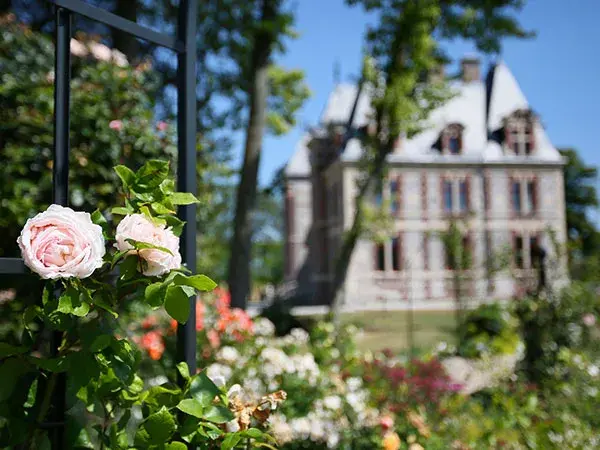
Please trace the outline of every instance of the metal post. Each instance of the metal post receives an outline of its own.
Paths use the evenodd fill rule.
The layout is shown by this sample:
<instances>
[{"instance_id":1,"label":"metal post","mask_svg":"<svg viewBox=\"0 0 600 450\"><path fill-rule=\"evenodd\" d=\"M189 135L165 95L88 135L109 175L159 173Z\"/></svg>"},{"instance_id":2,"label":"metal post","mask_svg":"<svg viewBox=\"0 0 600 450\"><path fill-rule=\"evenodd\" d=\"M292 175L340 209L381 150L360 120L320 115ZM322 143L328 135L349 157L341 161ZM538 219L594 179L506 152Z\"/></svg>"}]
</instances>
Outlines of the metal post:
<instances>
[{"instance_id":1,"label":"metal post","mask_svg":"<svg viewBox=\"0 0 600 450\"><path fill-rule=\"evenodd\" d=\"M178 190L195 194L197 190L196 179L196 53L196 26L198 10L197 0L181 0L179 7L178 16L177 39L184 44L184 50L178 54L177 86L178 91ZM191 314L186 324L178 328L177 339L177 360L186 362L192 374L196 372L196 323L195 310L196 300L194 296L190 300ZM181 248L183 263L194 273L196 269L196 205L179 206L179 218L186 222L181 238Z\"/></svg>"},{"instance_id":2,"label":"metal post","mask_svg":"<svg viewBox=\"0 0 600 450\"><path fill-rule=\"evenodd\" d=\"M54 136L53 183L53 203L66 206L68 201L69 147L69 128L70 82L71 69L70 58L71 23L71 12L62 8L56 8L55 89L55 96L54 119L55 123ZM55 450L67 448L64 441L64 426L66 403L65 399L66 393L66 378L64 373L59 373L57 377L56 384L54 388L50 421L58 425L50 431L51 448ZM50 343L53 356L57 356L62 339L62 332L53 332Z\"/></svg>"}]
</instances>

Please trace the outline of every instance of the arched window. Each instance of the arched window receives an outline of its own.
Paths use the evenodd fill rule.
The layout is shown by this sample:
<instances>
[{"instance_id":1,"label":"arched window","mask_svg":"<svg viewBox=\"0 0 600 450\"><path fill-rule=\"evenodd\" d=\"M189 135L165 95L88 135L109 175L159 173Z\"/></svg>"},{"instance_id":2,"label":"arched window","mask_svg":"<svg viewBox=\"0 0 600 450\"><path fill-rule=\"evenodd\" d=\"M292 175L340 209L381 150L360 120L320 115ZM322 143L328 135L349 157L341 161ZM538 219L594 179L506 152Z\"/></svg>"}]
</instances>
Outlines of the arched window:
<instances>
[{"instance_id":1,"label":"arched window","mask_svg":"<svg viewBox=\"0 0 600 450\"><path fill-rule=\"evenodd\" d=\"M441 148L442 154L458 155L462 153L463 147L463 130L464 128L461 124L455 123L449 125L443 130L441 138Z\"/></svg>"},{"instance_id":2,"label":"arched window","mask_svg":"<svg viewBox=\"0 0 600 450\"><path fill-rule=\"evenodd\" d=\"M535 135L534 131L535 117L531 110L517 110L505 119L504 130L504 140L505 148L510 154L528 156L532 154L535 150Z\"/></svg>"}]
</instances>

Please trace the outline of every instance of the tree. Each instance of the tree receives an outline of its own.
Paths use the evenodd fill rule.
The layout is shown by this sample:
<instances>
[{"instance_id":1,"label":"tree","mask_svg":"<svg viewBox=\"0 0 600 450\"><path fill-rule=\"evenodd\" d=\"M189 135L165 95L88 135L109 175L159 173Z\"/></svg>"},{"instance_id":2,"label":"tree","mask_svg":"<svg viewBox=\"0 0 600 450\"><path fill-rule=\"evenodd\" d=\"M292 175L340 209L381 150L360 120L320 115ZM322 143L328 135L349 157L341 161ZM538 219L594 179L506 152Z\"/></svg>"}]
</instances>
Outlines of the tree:
<instances>
[{"instance_id":1,"label":"tree","mask_svg":"<svg viewBox=\"0 0 600 450\"><path fill-rule=\"evenodd\" d=\"M346 279L351 256L357 243L368 224L365 220L365 201L367 195L385 174L386 158L392 151L397 137L410 138L421 130L430 113L450 97L443 80L425 82L428 74L441 64L449 59L440 46L440 40L460 38L471 40L480 51L491 53L499 51L501 39L507 37L523 38L530 35L520 27L513 14L523 6L522 0L347 0L348 5L360 5L368 12L377 13L380 22L366 32L367 53L363 70L362 83L371 87L374 116L372 125L362 136L364 151L353 220L350 229L345 233L334 271L332 312L336 321L343 296L342 288Z\"/></svg>"},{"instance_id":2,"label":"tree","mask_svg":"<svg viewBox=\"0 0 600 450\"><path fill-rule=\"evenodd\" d=\"M251 261L252 231L251 214L256 205L259 165L263 134L269 123L276 133L287 130L287 122L293 121L294 112L299 108L308 94L306 88L300 84L302 78L294 74L289 74L279 68L272 66L272 54L282 38L289 34L293 16L284 10L282 0L262 0L258 22L254 26L250 46L252 50L250 61L245 72L248 80L247 91L248 118L245 133L245 143L244 158L237 190L233 236L231 241L228 274L228 283L231 295L231 304L235 307L244 308L251 288ZM270 92L276 93L280 90L279 101L273 101L269 104Z\"/></svg>"},{"instance_id":3,"label":"tree","mask_svg":"<svg viewBox=\"0 0 600 450\"><path fill-rule=\"evenodd\" d=\"M564 173L568 242L569 260L571 275L577 279L588 279L592 277L597 278L600 267L600 260L597 255L600 248L600 234L589 214L598 208L599 204L596 187L598 173L597 168L586 165L574 148L564 148L559 150L567 162Z\"/></svg>"}]
</instances>

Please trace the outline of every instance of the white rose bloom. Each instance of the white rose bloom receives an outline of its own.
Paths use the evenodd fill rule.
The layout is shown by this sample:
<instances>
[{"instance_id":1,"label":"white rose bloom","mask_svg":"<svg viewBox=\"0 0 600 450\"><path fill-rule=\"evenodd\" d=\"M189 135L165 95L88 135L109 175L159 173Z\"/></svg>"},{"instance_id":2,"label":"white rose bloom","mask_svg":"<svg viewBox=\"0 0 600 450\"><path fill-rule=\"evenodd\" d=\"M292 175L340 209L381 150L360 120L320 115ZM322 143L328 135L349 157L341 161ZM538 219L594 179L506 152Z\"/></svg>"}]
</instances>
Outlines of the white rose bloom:
<instances>
[{"instance_id":1,"label":"white rose bloom","mask_svg":"<svg viewBox=\"0 0 600 450\"><path fill-rule=\"evenodd\" d=\"M599 375L600 371L600 369L595 365L590 365L588 368L588 374L593 377L597 377Z\"/></svg>"},{"instance_id":2,"label":"white rose bloom","mask_svg":"<svg viewBox=\"0 0 600 450\"><path fill-rule=\"evenodd\" d=\"M213 363L206 369L206 373L209 378L217 385L216 379L224 379L225 383L231 378L232 374L232 369L229 367L219 363Z\"/></svg>"},{"instance_id":3,"label":"white rose bloom","mask_svg":"<svg viewBox=\"0 0 600 450\"><path fill-rule=\"evenodd\" d=\"M231 364L235 363L240 357L239 352L233 347L229 346L225 346L220 349L215 358L219 361Z\"/></svg>"},{"instance_id":4,"label":"white rose bloom","mask_svg":"<svg viewBox=\"0 0 600 450\"><path fill-rule=\"evenodd\" d=\"M308 342L309 340L309 334L303 329L299 328L295 328L290 331L290 335L294 340L297 343L304 344Z\"/></svg>"},{"instance_id":5,"label":"white rose bloom","mask_svg":"<svg viewBox=\"0 0 600 450\"><path fill-rule=\"evenodd\" d=\"M269 320L261 317L262 318L258 318L254 321L254 325L253 329L256 336L273 336L275 332L275 327L273 323Z\"/></svg>"},{"instance_id":6,"label":"white rose bloom","mask_svg":"<svg viewBox=\"0 0 600 450\"><path fill-rule=\"evenodd\" d=\"M324 407L334 411L337 411L341 409L342 405L342 401L340 397L338 396L328 396L323 399L323 401Z\"/></svg>"},{"instance_id":7,"label":"white rose bloom","mask_svg":"<svg viewBox=\"0 0 600 450\"><path fill-rule=\"evenodd\" d=\"M348 386L349 391L353 392L359 390L362 386L362 379L358 377L351 377L346 380L347 388Z\"/></svg>"}]
</instances>

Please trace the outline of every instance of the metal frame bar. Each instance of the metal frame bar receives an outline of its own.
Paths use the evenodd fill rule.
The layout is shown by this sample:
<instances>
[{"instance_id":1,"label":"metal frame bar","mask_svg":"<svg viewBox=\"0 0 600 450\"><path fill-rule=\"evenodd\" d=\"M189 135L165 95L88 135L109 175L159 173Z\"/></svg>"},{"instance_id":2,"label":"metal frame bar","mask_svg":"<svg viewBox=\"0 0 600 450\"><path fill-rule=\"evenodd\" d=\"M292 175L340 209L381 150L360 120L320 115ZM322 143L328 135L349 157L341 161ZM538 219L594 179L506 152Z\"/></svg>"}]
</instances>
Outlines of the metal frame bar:
<instances>
[{"instance_id":1,"label":"metal frame bar","mask_svg":"<svg viewBox=\"0 0 600 450\"><path fill-rule=\"evenodd\" d=\"M89 5L80 0L47 0L56 6L56 26L54 140L53 171L53 202L67 207L69 198L68 191L69 159L70 146L69 137L70 121L69 117L71 69L70 41L72 35L71 24L73 14L78 14L177 52L178 61L177 78L178 106L178 168L177 179L179 191L196 194L197 189L196 176L196 27L199 0L180 0L176 37L156 32L97 7ZM55 424L50 431L51 448L57 450L66 448L64 422L65 410L66 376L60 374L53 398L50 423ZM179 207L179 217L186 222L181 238L181 250L183 263L194 273L196 269L196 205ZM195 296L190 298L191 314L188 323L178 328L177 359L187 363L192 374L196 370L196 357ZM23 260L19 258L0 258L0 274L27 274ZM62 333L56 332L51 336L51 347L55 353L62 341Z\"/></svg>"},{"instance_id":2,"label":"metal frame bar","mask_svg":"<svg viewBox=\"0 0 600 450\"><path fill-rule=\"evenodd\" d=\"M180 53L185 51L183 44L171 36L161 33L155 31L100 8L87 4L80 0L51 0L56 6L67 9L74 13L81 15L114 28L119 29L134 36L170 49Z\"/></svg>"},{"instance_id":3,"label":"metal frame bar","mask_svg":"<svg viewBox=\"0 0 600 450\"><path fill-rule=\"evenodd\" d=\"M196 169L196 52L192 50L196 48L196 28L198 5L197 0L181 0L178 13L177 37L179 42L183 42L187 51L178 54L177 84L178 88L178 115L177 119L178 133L178 191L197 193ZM195 373L196 363L196 322L195 311L196 299L193 295L189 300L191 314L186 324L178 328L178 334L177 359L187 363L191 373ZM186 267L195 273L196 267L196 205L179 206L179 218L186 222L181 237L181 244L182 260Z\"/></svg>"}]
</instances>

